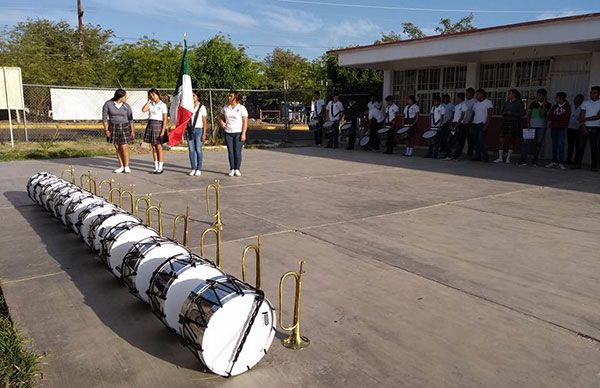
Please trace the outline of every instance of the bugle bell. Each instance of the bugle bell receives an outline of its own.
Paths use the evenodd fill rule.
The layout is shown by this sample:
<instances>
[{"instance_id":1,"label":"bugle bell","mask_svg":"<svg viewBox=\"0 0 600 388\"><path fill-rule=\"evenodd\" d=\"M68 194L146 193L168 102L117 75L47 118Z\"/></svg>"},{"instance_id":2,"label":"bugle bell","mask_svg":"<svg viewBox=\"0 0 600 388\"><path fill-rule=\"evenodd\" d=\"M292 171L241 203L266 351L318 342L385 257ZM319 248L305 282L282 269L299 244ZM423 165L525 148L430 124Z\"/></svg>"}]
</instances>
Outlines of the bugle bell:
<instances>
[{"instance_id":1,"label":"bugle bell","mask_svg":"<svg viewBox=\"0 0 600 388\"><path fill-rule=\"evenodd\" d=\"M286 338L282 340L282 345L287 348L299 350L309 346L311 340L301 335L300 327L301 311L301 290L304 260L299 262L300 268L299 272L290 271L285 273L281 278L279 284L279 325L282 330L291 331L291 334ZM294 305L293 324L286 327L283 322L283 288L285 279L292 276L296 281L295 296Z\"/></svg>"}]
</instances>

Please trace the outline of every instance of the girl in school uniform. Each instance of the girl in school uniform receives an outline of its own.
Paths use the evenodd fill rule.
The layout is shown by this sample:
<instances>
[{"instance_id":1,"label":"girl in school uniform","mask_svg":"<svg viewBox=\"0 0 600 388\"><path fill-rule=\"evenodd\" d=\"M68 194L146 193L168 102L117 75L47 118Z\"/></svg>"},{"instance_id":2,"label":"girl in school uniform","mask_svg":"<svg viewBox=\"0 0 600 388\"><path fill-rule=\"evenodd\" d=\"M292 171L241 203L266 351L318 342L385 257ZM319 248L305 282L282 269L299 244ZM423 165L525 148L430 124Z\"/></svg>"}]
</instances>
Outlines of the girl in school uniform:
<instances>
[{"instance_id":1,"label":"girl in school uniform","mask_svg":"<svg viewBox=\"0 0 600 388\"><path fill-rule=\"evenodd\" d=\"M205 106L200 103L200 97L199 92L195 90L193 93L194 112L192 117L189 121L185 133L185 137L188 142L189 159L191 167L190 176L201 176L203 158L202 147L206 139L207 117L207 110Z\"/></svg>"},{"instance_id":2,"label":"girl in school uniform","mask_svg":"<svg viewBox=\"0 0 600 388\"><path fill-rule=\"evenodd\" d=\"M418 130L417 123L419 118L420 110L419 106L414 95L410 95L407 99L407 104L404 108L403 113L403 120L404 126L410 125L412 127L409 131L408 137L406 140L406 149L403 155L410 157L413 155L414 141L414 137Z\"/></svg>"},{"instance_id":3,"label":"girl in school uniform","mask_svg":"<svg viewBox=\"0 0 600 388\"><path fill-rule=\"evenodd\" d=\"M148 121L144 137L144 142L151 144L153 151L153 155L155 167L153 173L154 174L163 174L163 162L164 164L162 144L166 133L168 110L166 104L161 101L159 91L153 88L148 91L148 102L143 106L142 111L149 113Z\"/></svg>"},{"instance_id":4,"label":"girl in school uniform","mask_svg":"<svg viewBox=\"0 0 600 388\"><path fill-rule=\"evenodd\" d=\"M127 103L127 94L125 90L121 89L116 89L114 96L103 105L102 116L104 131L107 141L113 144L115 148L120 167L113 171L115 173L130 173L128 145L132 143L135 137L135 125L131 108Z\"/></svg>"},{"instance_id":5,"label":"girl in school uniform","mask_svg":"<svg viewBox=\"0 0 600 388\"><path fill-rule=\"evenodd\" d=\"M223 107L219 121L220 125L223 130L228 152L230 169L229 176L242 176L240 171L242 159L242 151L243 145L246 140L246 134L248 122L248 112L246 108L240 104L240 93L233 91L228 94L228 104Z\"/></svg>"}]
</instances>

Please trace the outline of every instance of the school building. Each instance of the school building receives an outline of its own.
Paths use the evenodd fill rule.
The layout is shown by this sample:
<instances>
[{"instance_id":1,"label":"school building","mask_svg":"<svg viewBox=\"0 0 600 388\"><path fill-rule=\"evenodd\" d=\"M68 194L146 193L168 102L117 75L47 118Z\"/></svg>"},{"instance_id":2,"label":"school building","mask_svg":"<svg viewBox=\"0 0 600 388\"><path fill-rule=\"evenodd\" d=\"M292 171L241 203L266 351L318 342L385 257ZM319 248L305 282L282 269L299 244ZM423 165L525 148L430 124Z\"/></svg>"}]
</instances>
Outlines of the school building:
<instances>
[{"instance_id":1,"label":"school building","mask_svg":"<svg viewBox=\"0 0 600 388\"><path fill-rule=\"evenodd\" d=\"M393 95L402 107L408 95L413 94L417 97L423 114L430 111L432 95L446 93L452 96L468 87L485 89L495 108L495 113L499 113L509 88L517 88L528 103L535 97L536 90L543 87L549 91L549 102L554 103L554 92L565 91L571 104L574 96L579 93L588 98L591 85L600 85L600 13L581 15L484 28L466 32L333 50L328 53L338 56L340 65L351 67L377 69L382 70L384 75L383 96ZM501 121L497 115L491 123L488 138L489 146L496 147L498 131ZM429 125L428 117L424 117L419 125L423 129ZM546 150L551 149L547 140Z\"/></svg>"}]
</instances>

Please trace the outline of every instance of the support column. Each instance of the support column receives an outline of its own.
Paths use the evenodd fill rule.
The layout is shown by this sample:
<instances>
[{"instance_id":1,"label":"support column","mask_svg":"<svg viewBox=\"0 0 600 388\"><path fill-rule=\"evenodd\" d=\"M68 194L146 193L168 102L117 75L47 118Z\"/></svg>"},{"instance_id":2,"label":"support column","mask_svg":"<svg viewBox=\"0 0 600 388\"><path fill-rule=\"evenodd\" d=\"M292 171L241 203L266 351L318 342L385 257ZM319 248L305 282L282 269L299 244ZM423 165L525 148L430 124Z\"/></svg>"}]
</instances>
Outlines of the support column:
<instances>
[{"instance_id":1,"label":"support column","mask_svg":"<svg viewBox=\"0 0 600 388\"><path fill-rule=\"evenodd\" d=\"M480 68L479 63L475 62L468 62L466 66L467 67L466 72L466 88L473 87L471 88L477 89L479 85L479 70Z\"/></svg>"},{"instance_id":2,"label":"support column","mask_svg":"<svg viewBox=\"0 0 600 388\"><path fill-rule=\"evenodd\" d=\"M383 87L383 91L382 102L387 96L392 95L393 70L392 72L392 70L384 70Z\"/></svg>"},{"instance_id":3,"label":"support column","mask_svg":"<svg viewBox=\"0 0 600 388\"><path fill-rule=\"evenodd\" d=\"M589 90L592 86L600 86L600 52L592 52L590 62L590 81L588 89L586 92L586 98Z\"/></svg>"}]
</instances>

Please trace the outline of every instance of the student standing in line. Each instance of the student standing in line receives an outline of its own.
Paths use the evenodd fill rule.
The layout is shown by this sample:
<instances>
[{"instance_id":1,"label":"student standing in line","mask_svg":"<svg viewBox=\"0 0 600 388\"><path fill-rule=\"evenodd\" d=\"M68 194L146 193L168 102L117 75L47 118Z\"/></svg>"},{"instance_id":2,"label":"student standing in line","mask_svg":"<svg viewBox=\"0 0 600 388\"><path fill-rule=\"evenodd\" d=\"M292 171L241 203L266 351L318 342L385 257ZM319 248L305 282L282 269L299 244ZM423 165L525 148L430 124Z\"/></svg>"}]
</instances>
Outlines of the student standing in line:
<instances>
[{"instance_id":1,"label":"student standing in line","mask_svg":"<svg viewBox=\"0 0 600 388\"><path fill-rule=\"evenodd\" d=\"M478 161L489 162L489 157L486 145L486 137L493 111L493 104L487 97L486 91L482 89L478 89L476 92L476 101L473 107L473 129L477 137L474 161Z\"/></svg>"},{"instance_id":2,"label":"student standing in line","mask_svg":"<svg viewBox=\"0 0 600 388\"><path fill-rule=\"evenodd\" d=\"M457 151L452 152L453 150L458 148L458 139L460 132L461 121L464 115L464 107L465 93L460 92L456 94L453 116L451 120L450 127L449 137L448 142L448 151L445 160L452 160Z\"/></svg>"},{"instance_id":3,"label":"student standing in line","mask_svg":"<svg viewBox=\"0 0 600 388\"><path fill-rule=\"evenodd\" d=\"M460 124L458 125L457 142L455 152L452 159L456 160L460 158L466 142L467 142L467 155L469 159L473 157L473 142L471 133L471 129L473 113L472 109L475 102L474 96L475 92L473 88L468 88L465 92L465 102L460 106L461 115Z\"/></svg>"},{"instance_id":4,"label":"student standing in line","mask_svg":"<svg viewBox=\"0 0 600 388\"><path fill-rule=\"evenodd\" d=\"M474 152L475 148L475 144L477 143L474 132L472 123L473 119L473 107L476 101L475 96L475 88L466 88L466 98L465 103L467 110L464 117L463 122L466 126L467 156L472 159Z\"/></svg>"},{"instance_id":5,"label":"student standing in line","mask_svg":"<svg viewBox=\"0 0 600 388\"><path fill-rule=\"evenodd\" d=\"M219 119L220 126L224 131L224 135L227 147L230 169L229 176L241 176L242 151L243 145L246 140L246 136L248 121L248 111L240 102L240 93L233 91L227 94L228 104L222 108L221 115Z\"/></svg>"},{"instance_id":6,"label":"student standing in line","mask_svg":"<svg viewBox=\"0 0 600 388\"><path fill-rule=\"evenodd\" d=\"M333 131L330 135L327 147L325 148L338 148L339 138L339 124L344 115L344 107L341 101L339 101L339 95L333 95L332 100L328 103L326 108L328 120L334 122L332 129Z\"/></svg>"},{"instance_id":7,"label":"student standing in line","mask_svg":"<svg viewBox=\"0 0 600 388\"><path fill-rule=\"evenodd\" d=\"M392 96L387 96L385 99L385 125L390 127L390 131L386 140L386 147L385 154L392 154L395 143L396 131L397 128L395 124L397 118L400 111L399 107L395 104Z\"/></svg>"},{"instance_id":8,"label":"student standing in line","mask_svg":"<svg viewBox=\"0 0 600 388\"><path fill-rule=\"evenodd\" d=\"M322 127L324 112L325 103L323 99L321 99L319 90L313 93L313 98L311 104L311 120L318 120L318 124L311 128L314 132L314 136L315 146L320 147L322 143L323 136Z\"/></svg>"},{"instance_id":9,"label":"student standing in line","mask_svg":"<svg viewBox=\"0 0 600 388\"><path fill-rule=\"evenodd\" d=\"M367 109L368 119L369 121L373 119L373 115L376 110L381 110L381 104L378 100L376 95L372 95L367 105Z\"/></svg>"},{"instance_id":10,"label":"student standing in line","mask_svg":"<svg viewBox=\"0 0 600 388\"><path fill-rule=\"evenodd\" d=\"M384 112L380 109L372 109L372 119L370 120L369 135L370 137L368 150L380 150L380 141L378 135L378 131L383 127L385 119Z\"/></svg>"},{"instance_id":11,"label":"student standing in line","mask_svg":"<svg viewBox=\"0 0 600 388\"><path fill-rule=\"evenodd\" d=\"M427 158L432 158L437 159L440 146L440 140L441 134L439 129L444 122L445 108L443 104L441 104L441 99L439 95L434 95L432 98L432 103L433 105L430 112L431 122L431 126L434 128L438 128L438 132L434 142L434 144L430 145L428 153L423 157Z\"/></svg>"},{"instance_id":12,"label":"student standing in line","mask_svg":"<svg viewBox=\"0 0 600 388\"><path fill-rule=\"evenodd\" d=\"M450 157L450 132L451 122L454 115L455 105L451 102L449 94L442 94L442 102L445 111L444 120L441 127L440 151L445 153L444 159Z\"/></svg>"},{"instance_id":13,"label":"student standing in line","mask_svg":"<svg viewBox=\"0 0 600 388\"><path fill-rule=\"evenodd\" d=\"M112 98L103 105L102 112L102 116L104 132L108 142L113 143L120 166L113 173L130 173L129 160L129 152L128 145L132 143L135 136L135 125L131 108L127 103L127 94L125 90L121 89L117 89Z\"/></svg>"},{"instance_id":14,"label":"student standing in line","mask_svg":"<svg viewBox=\"0 0 600 388\"><path fill-rule=\"evenodd\" d=\"M567 156L565 162L566 165L573 165L574 157L576 153L577 145L580 139L581 135L581 130L579 122L580 111L580 107L584 100L584 96L581 94L577 94L574 99L570 118L569 123L567 130Z\"/></svg>"},{"instance_id":15,"label":"student standing in line","mask_svg":"<svg viewBox=\"0 0 600 388\"><path fill-rule=\"evenodd\" d=\"M346 122L351 123L351 127L348 131L348 145L346 150L353 150L355 145L357 135L358 119L361 114L361 110L358 104L352 95L348 100L348 108L346 112L345 117Z\"/></svg>"},{"instance_id":16,"label":"student standing in line","mask_svg":"<svg viewBox=\"0 0 600 388\"><path fill-rule=\"evenodd\" d=\"M582 128L582 140L578 149L577 166L581 166L583 155L587 141L589 138L591 155L591 171L598 171L600 155L600 86L592 86L590 93L590 99L583 102L581 106L580 119L580 124Z\"/></svg>"},{"instance_id":17,"label":"student standing in line","mask_svg":"<svg viewBox=\"0 0 600 388\"><path fill-rule=\"evenodd\" d=\"M552 107L548 114L549 127L551 131L552 147L552 162L545 166L548 168L557 167L563 170L567 169L564 165L564 153L566 133L571 114L571 108L566 98L567 98L566 93L562 92L557 92L555 99L556 103Z\"/></svg>"},{"instance_id":18,"label":"student standing in line","mask_svg":"<svg viewBox=\"0 0 600 388\"><path fill-rule=\"evenodd\" d=\"M201 173L203 161L203 154L202 150L203 144L206 140L207 122L207 110L205 106L200 103L200 95L198 91L194 89L193 94L193 100L194 106L193 111L193 115L188 122L185 133L185 137L188 143L189 158L191 167L190 176L201 176Z\"/></svg>"},{"instance_id":19,"label":"student standing in line","mask_svg":"<svg viewBox=\"0 0 600 388\"><path fill-rule=\"evenodd\" d=\"M407 104L404 108L403 113L403 126L411 125L411 129L409 130L407 139L406 140L406 149L403 155L410 157L413 155L414 141L415 136L418 132L418 121L420 114L420 109L417 103L414 95L410 95L407 99Z\"/></svg>"},{"instance_id":20,"label":"student standing in line","mask_svg":"<svg viewBox=\"0 0 600 388\"><path fill-rule=\"evenodd\" d=\"M499 157L493 162L498 163L502 163L505 144L508 143L508 149L505 163L510 164L510 159L517 141L522 135L521 121L525 114L525 108L519 91L515 89L510 89L508 93L508 99L504 104L502 110L503 122L499 140Z\"/></svg>"},{"instance_id":21,"label":"student standing in line","mask_svg":"<svg viewBox=\"0 0 600 388\"><path fill-rule=\"evenodd\" d=\"M144 137L144 142L148 143L152 146L154 162L155 166L153 174L162 174L164 161L162 145L166 131L168 112L166 104L161 101L159 91L153 88L148 91L148 102L142 107L142 112L148 112L149 114L148 121Z\"/></svg>"},{"instance_id":22,"label":"student standing in line","mask_svg":"<svg viewBox=\"0 0 600 388\"><path fill-rule=\"evenodd\" d=\"M535 129L535 139L524 139L522 147L521 158L519 165L527 165L527 158L530 144L535 141L536 147L533 154L532 165L536 166L537 164L539 155L544 146L547 123L547 114L551 108L550 103L546 100L547 90L543 88L537 91L536 96L536 100L532 102L529 106L527 117L529 122L529 127Z\"/></svg>"}]
</instances>

